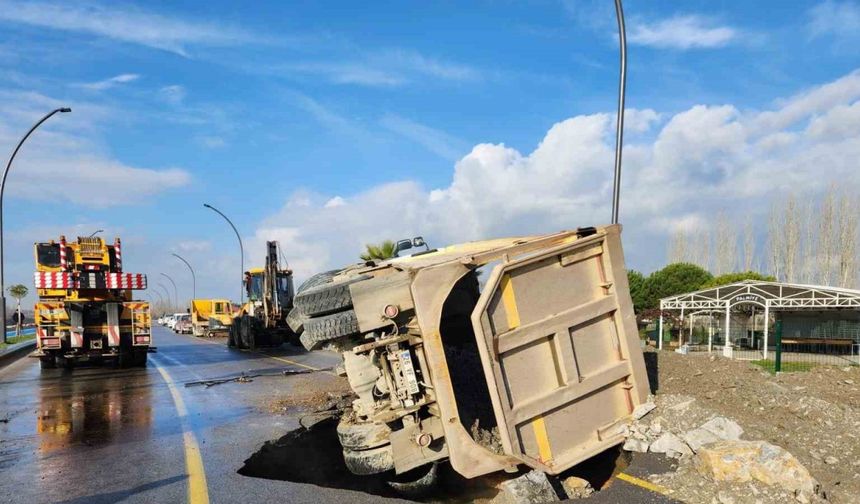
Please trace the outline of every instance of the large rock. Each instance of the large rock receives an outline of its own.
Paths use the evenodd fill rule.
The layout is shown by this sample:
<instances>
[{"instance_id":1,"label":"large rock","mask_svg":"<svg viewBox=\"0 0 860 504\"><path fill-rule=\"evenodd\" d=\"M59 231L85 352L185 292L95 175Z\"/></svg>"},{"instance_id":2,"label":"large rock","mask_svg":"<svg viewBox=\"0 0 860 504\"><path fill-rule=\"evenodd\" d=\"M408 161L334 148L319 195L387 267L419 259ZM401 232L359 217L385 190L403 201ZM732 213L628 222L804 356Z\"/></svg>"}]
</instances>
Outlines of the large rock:
<instances>
[{"instance_id":1,"label":"large rock","mask_svg":"<svg viewBox=\"0 0 860 504\"><path fill-rule=\"evenodd\" d=\"M685 455L691 455L692 451L688 445L680 438L676 435L670 432L666 432L650 445L649 450L654 453L663 453L671 457L679 457Z\"/></svg>"},{"instance_id":2,"label":"large rock","mask_svg":"<svg viewBox=\"0 0 860 504\"><path fill-rule=\"evenodd\" d=\"M731 420L724 417L715 417L696 429L689 431L683 435L684 440L695 453L703 446L722 440L738 440L743 432L743 430L738 424Z\"/></svg>"},{"instance_id":3,"label":"large rock","mask_svg":"<svg viewBox=\"0 0 860 504\"><path fill-rule=\"evenodd\" d=\"M655 403L649 400L648 402L639 405L633 410L632 416L633 420L639 420L656 408Z\"/></svg>"},{"instance_id":4,"label":"large rock","mask_svg":"<svg viewBox=\"0 0 860 504\"><path fill-rule=\"evenodd\" d=\"M558 501L558 497L555 492L545 473L541 471L533 470L521 476L501 482L498 486L500 492L492 501L493 504L538 504Z\"/></svg>"},{"instance_id":5,"label":"large rock","mask_svg":"<svg viewBox=\"0 0 860 504\"><path fill-rule=\"evenodd\" d=\"M594 491L590 483L585 479L574 476L571 476L562 480L562 485L568 499L580 499L589 497Z\"/></svg>"},{"instance_id":6,"label":"large rock","mask_svg":"<svg viewBox=\"0 0 860 504\"><path fill-rule=\"evenodd\" d=\"M634 452L644 453L648 452L649 447L649 443L644 440L633 438L628 438L623 445L623 449L627 451Z\"/></svg>"},{"instance_id":7,"label":"large rock","mask_svg":"<svg viewBox=\"0 0 860 504\"><path fill-rule=\"evenodd\" d=\"M738 440L744 431L736 422L724 417L715 417L703 424L700 428L701 428L712 433L722 440Z\"/></svg>"},{"instance_id":8,"label":"large rock","mask_svg":"<svg viewBox=\"0 0 860 504\"><path fill-rule=\"evenodd\" d=\"M794 493L802 501L807 501L819 491L819 484L795 457L782 448L763 441L726 440L704 445L696 454L695 465L698 472L717 481L740 482L747 482L755 479L767 485L775 485Z\"/></svg>"}]
</instances>

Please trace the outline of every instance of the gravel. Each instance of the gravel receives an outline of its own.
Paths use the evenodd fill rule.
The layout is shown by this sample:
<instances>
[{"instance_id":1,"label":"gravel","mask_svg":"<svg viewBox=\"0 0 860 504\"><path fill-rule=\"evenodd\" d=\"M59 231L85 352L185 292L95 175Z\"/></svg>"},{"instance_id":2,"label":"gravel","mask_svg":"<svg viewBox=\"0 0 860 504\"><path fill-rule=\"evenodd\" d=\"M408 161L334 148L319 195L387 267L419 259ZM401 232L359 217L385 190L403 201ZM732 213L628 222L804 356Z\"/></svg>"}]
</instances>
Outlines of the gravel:
<instances>
[{"instance_id":1,"label":"gravel","mask_svg":"<svg viewBox=\"0 0 860 504\"><path fill-rule=\"evenodd\" d=\"M668 430L682 437L718 415L733 420L743 429L743 440L763 440L783 448L796 457L822 486L822 494L832 503L860 503L860 386L860 368L818 367L808 371L774 376L747 362L696 354L684 355L660 351L648 362L656 365L656 408L636 423L642 428L658 426L657 431ZM730 498L739 503L765 503L790 502L795 498L775 488L754 482L742 484L715 483L698 474L691 464L682 462L677 473L656 476L655 481L674 490L678 498L691 503L725 502Z\"/></svg>"}]
</instances>

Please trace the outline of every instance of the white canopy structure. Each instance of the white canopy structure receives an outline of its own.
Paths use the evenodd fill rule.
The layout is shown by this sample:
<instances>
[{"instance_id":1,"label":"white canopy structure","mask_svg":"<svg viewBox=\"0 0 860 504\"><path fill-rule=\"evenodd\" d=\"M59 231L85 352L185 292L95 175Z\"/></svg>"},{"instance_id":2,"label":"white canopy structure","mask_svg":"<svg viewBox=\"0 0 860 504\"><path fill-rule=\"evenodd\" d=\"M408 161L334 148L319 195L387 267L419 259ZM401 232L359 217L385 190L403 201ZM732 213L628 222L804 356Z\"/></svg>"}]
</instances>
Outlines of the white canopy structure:
<instances>
[{"instance_id":1,"label":"white canopy structure","mask_svg":"<svg viewBox=\"0 0 860 504\"><path fill-rule=\"evenodd\" d=\"M841 288L751 280L739 282L660 299L661 316L658 323L659 347L663 347L663 311L679 311L681 319L701 313L725 312L725 328L724 355L731 356L732 348L729 334L730 314L733 308L743 304L762 308L766 322L772 311L786 311L795 312L811 310L837 310L841 309L860 310L860 291ZM767 353L768 323L763 326L764 336L763 352ZM711 345L709 337L709 351Z\"/></svg>"}]
</instances>

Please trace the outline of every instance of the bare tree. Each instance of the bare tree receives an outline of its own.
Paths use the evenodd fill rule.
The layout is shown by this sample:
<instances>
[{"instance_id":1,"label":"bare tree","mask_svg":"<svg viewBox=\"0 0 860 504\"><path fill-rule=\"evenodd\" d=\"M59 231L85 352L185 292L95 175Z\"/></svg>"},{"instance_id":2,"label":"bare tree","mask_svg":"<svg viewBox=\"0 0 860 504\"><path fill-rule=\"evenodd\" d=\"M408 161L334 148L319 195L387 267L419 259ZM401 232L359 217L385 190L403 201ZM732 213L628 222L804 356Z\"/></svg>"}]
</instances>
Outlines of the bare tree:
<instances>
[{"instance_id":1,"label":"bare tree","mask_svg":"<svg viewBox=\"0 0 860 504\"><path fill-rule=\"evenodd\" d=\"M695 243L696 250L695 250L693 262L706 270L710 270L711 256L710 258L711 244L711 238L709 230L707 226L703 226L696 234Z\"/></svg>"},{"instance_id":2,"label":"bare tree","mask_svg":"<svg viewBox=\"0 0 860 504\"><path fill-rule=\"evenodd\" d=\"M854 285L856 280L857 252L857 228L858 224L857 209L853 199L848 194L844 193L839 197L838 212L838 231L839 275L838 279L840 287L850 287Z\"/></svg>"},{"instance_id":3,"label":"bare tree","mask_svg":"<svg viewBox=\"0 0 860 504\"><path fill-rule=\"evenodd\" d=\"M686 262L688 257L688 250L687 252L688 240L686 230L680 229L675 230L670 239L668 254L669 263L675 263Z\"/></svg>"},{"instance_id":4,"label":"bare tree","mask_svg":"<svg viewBox=\"0 0 860 504\"><path fill-rule=\"evenodd\" d=\"M731 272L735 267L737 263L737 236L727 216L721 211L717 217L716 230L716 250L715 273L719 275Z\"/></svg>"},{"instance_id":5,"label":"bare tree","mask_svg":"<svg viewBox=\"0 0 860 504\"><path fill-rule=\"evenodd\" d=\"M744 225L743 234L743 271L752 271L755 266L755 236L752 217L748 217Z\"/></svg>"},{"instance_id":6,"label":"bare tree","mask_svg":"<svg viewBox=\"0 0 860 504\"><path fill-rule=\"evenodd\" d=\"M817 227L814 222L814 205L811 199L801 206L801 216L802 250L801 255L800 278L803 283L808 284L813 283L817 268L816 245L818 237L816 231Z\"/></svg>"},{"instance_id":7,"label":"bare tree","mask_svg":"<svg viewBox=\"0 0 860 504\"><path fill-rule=\"evenodd\" d=\"M836 249L836 240L834 220L837 189L835 185L831 185L829 189L825 194L820 207L820 217L819 229L818 272L816 282L821 285L832 285L833 279L833 265L834 253Z\"/></svg>"},{"instance_id":8,"label":"bare tree","mask_svg":"<svg viewBox=\"0 0 860 504\"><path fill-rule=\"evenodd\" d=\"M800 227L800 213L797 201L794 195L789 195L785 202L783 214L784 240L784 263L783 268L786 282L796 282L798 279L798 258L800 251L801 238Z\"/></svg>"},{"instance_id":9,"label":"bare tree","mask_svg":"<svg viewBox=\"0 0 860 504\"><path fill-rule=\"evenodd\" d=\"M785 230L783 224L783 217L779 205L775 202L772 206L769 217L768 228L768 264L770 272L777 280L785 280L784 268L785 240Z\"/></svg>"}]
</instances>

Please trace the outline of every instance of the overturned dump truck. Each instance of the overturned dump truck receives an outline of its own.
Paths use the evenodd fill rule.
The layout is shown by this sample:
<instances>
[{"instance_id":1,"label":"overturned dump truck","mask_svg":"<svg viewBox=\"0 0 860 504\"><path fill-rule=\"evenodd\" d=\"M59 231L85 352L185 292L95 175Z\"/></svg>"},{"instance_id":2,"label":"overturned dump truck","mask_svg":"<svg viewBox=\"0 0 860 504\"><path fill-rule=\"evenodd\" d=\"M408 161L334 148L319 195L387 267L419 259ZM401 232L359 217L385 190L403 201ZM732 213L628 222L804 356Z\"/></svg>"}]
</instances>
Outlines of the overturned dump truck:
<instances>
[{"instance_id":1,"label":"overturned dump truck","mask_svg":"<svg viewBox=\"0 0 860 504\"><path fill-rule=\"evenodd\" d=\"M337 426L346 464L354 474L395 473L412 481L432 481L437 463L447 458L455 471L468 478L525 465L555 475L623 441L619 428L648 396L649 387L629 292L618 225L537 236L467 243L380 262L370 262L314 278L315 286L301 289L294 302L302 321L301 341L307 349L333 347L343 352L345 372L356 398Z\"/></svg>"}]
</instances>

